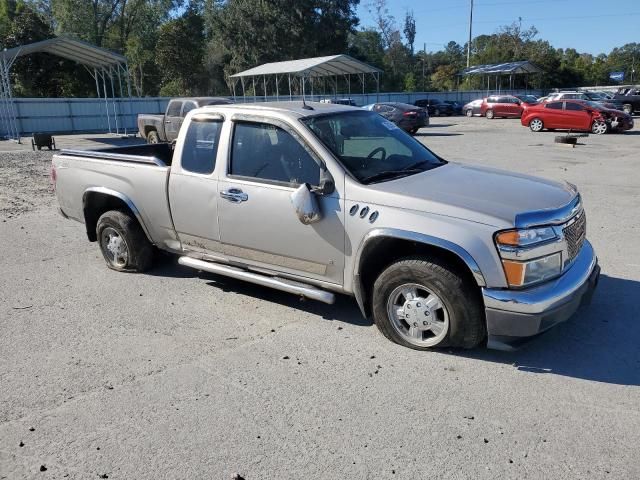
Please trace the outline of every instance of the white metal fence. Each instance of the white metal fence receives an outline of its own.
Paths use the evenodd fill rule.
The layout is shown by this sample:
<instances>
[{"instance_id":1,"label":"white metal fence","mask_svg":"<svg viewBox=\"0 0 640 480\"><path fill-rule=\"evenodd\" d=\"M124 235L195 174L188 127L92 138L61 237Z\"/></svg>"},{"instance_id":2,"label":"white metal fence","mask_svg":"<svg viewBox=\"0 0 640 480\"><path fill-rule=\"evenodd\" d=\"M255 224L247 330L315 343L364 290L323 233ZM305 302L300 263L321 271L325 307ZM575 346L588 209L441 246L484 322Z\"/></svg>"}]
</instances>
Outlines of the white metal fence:
<instances>
[{"instance_id":1,"label":"white metal fence","mask_svg":"<svg viewBox=\"0 0 640 480\"><path fill-rule=\"evenodd\" d=\"M159 114L165 111L169 98L165 97L116 98L113 104L111 98L106 105L104 99L92 98L14 98L18 131L24 136L37 132L58 133L81 133L117 131L121 134L133 134L137 132L136 118L139 113ZM414 103L417 99L430 98L466 102L494 93L484 90L472 91L395 93L352 94L350 97L360 106L377 102L393 102ZM290 96L281 96L279 98L259 96L235 97L236 102L259 102L279 100L283 101L290 100ZM500 94L519 93L541 94L534 90L501 91ZM318 101L324 98L335 98L329 95L322 96L306 96L306 101ZM0 136L5 137L8 132L6 125L0 125ZM301 100L302 96L292 96L291 100ZM347 96L338 94L338 99Z\"/></svg>"}]
</instances>

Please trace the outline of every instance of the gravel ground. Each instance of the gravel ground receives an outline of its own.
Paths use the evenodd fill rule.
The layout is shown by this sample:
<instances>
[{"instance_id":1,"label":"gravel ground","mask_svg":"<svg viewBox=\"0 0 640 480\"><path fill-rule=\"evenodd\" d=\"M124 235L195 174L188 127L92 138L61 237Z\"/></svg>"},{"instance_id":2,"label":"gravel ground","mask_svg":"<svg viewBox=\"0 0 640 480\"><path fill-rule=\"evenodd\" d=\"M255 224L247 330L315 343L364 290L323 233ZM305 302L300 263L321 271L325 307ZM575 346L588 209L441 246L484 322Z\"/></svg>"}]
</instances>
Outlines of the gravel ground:
<instances>
[{"instance_id":1,"label":"gravel ground","mask_svg":"<svg viewBox=\"0 0 640 480\"><path fill-rule=\"evenodd\" d=\"M52 154L48 152L17 151L0 153L0 219L10 219L39 208L51 204L53 190L52 190L49 176Z\"/></svg>"},{"instance_id":2,"label":"gravel ground","mask_svg":"<svg viewBox=\"0 0 640 480\"><path fill-rule=\"evenodd\" d=\"M147 275L120 274L107 269L95 244L87 243L82 225L58 217L48 184L48 153L0 153L0 242L4 250L0 264L0 478L230 479L236 471L248 480L302 478L337 479L497 478L640 479L637 450L640 443L640 308L640 212L639 133L585 138L576 149L553 146L553 133L533 134L514 121L440 117L418 137L446 158L494 166L577 183L583 194L589 218L589 237L598 253L604 271L592 305L515 354L485 350L417 352L389 343L358 311L353 301L341 297L334 306L301 301L287 294L187 269L166 258Z\"/></svg>"}]
</instances>

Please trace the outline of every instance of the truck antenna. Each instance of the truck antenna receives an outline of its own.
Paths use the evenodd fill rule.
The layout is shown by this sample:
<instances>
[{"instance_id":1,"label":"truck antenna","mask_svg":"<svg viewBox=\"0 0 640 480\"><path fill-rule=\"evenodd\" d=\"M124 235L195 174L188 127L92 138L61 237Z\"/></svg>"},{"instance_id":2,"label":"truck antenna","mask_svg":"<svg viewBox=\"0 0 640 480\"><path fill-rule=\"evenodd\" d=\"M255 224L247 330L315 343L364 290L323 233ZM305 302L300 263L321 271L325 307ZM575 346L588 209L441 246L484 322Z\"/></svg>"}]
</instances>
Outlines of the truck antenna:
<instances>
[{"instance_id":1,"label":"truck antenna","mask_svg":"<svg viewBox=\"0 0 640 480\"><path fill-rule=\"evenodd\" d=\"M313 107L310 106L306 104L305 99L305 78L303 74L302 81L302 104L303 104L302 108L306 110L314 110Z\"/></svg>"}]
</instances>

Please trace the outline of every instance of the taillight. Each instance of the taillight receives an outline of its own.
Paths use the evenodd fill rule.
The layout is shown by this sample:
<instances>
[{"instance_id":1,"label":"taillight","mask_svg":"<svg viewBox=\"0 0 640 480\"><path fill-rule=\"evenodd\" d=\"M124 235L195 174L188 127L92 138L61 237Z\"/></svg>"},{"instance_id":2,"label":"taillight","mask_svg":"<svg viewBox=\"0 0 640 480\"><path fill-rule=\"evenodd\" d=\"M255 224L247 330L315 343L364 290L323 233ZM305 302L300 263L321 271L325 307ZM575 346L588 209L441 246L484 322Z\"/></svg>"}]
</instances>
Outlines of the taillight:
<instances>
[{"instance_id":1,"label":"taillight","mask_svg":"<svg viewBox=\"0 0 640 480\"><path fill-rule=\"evenodd\" d=\"M414 116L418 114L418 112L416 111L407 111L402 114L405 116Z\"/></svg>"}]
</instances>

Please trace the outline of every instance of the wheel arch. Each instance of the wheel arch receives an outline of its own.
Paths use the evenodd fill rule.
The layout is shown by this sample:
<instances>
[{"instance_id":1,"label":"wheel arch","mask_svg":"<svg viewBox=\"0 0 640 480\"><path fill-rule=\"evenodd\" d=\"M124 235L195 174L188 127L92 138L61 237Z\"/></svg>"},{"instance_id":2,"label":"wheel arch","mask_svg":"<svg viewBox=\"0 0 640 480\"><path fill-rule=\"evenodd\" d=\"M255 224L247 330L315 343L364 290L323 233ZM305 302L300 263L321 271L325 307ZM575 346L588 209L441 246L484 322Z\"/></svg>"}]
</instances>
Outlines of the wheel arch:
<instances>
[{"instance_id":1,"label":"wheel arch","mask_svg":"<svg viewBox=\"0 0 640 480\"><path fill-rule=\"evenodd\" d=\"M431 255L446 259L461 273L479 287L486 287L486 281L477 263L469 253L462 247L450 241L424 234L394 229L378 229L368 233L363 240L354 262L353 292L359 307L364 316L368 317L371 312L371 290L377 276L391 263L405 257L415 255Z\"/></svg>"},{"instance_id":2,"label":"wheel arch","mask_svg":"<svg viewBox=\"0 0 640 480\"><path fill-rule=\"evenodd\" d=\"M97 237L96 228L98 220L102 214L110 210L120 210L128 212L137 220L150 243L154 243L138 209L130 198L123 193L103 187L93 187L86 189L83 195L83 212L88 240L92 242L97 241Z\"/></svg>"}]
</instances>

